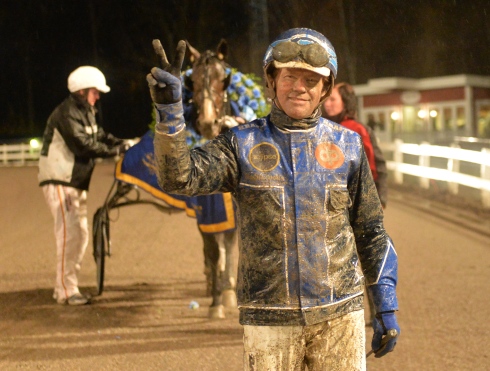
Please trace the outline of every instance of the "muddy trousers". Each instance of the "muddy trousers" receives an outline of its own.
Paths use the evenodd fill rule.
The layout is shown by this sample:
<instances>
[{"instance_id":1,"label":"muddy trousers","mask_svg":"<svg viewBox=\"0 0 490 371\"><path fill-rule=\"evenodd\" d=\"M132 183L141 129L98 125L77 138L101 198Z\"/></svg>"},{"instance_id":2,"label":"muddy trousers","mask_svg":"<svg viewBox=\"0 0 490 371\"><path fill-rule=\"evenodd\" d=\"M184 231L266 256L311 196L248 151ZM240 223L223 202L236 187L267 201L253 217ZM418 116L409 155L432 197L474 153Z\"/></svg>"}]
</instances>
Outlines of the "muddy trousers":
<instances>
[{"instance_id":1,"label":"muddy trousers","mask_svg":"<svg viewBox=\"0 0 490 371\"><path fill-rule=\"evenodd\" d=\"M346 371L366 371L364 310L359 310L332 320L313 325L305 326L244 326L244 371L250 371Z\"/></svg>"},{"instance_id":2,"label":"muddy trousers","mask_svg":"<svg viewBox=\"0 0 490 371\"><path fill-rule=\"evenodd\" d=\"M87 211L87 192L77 189L60 185L49 184L42 187L45 199L54 218L54 229L57 251L56 278L54 294L53 296L57 301L61 303L74 294L79 293L78 282L78 275L85 252L89 241Z\"/></svg>"}]
</instances>

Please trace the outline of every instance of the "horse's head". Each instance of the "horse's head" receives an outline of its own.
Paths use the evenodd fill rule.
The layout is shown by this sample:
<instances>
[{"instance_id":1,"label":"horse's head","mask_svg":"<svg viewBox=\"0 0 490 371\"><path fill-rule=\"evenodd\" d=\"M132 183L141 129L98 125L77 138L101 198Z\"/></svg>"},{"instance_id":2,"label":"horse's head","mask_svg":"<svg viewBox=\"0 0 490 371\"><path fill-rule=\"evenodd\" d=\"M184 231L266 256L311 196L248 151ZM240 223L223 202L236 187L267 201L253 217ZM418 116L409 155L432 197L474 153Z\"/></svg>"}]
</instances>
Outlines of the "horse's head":
<instances>
[{"instance_id":1,"label":"horse's head","mask_svg":"<svg viewBox=\"0 0 490 371\"><path fill-rule=\"evenodd\" d=\"M230 75L226 70L228 66L225 61L227 54L227 43L223 38L219 44L216 52L208 51L200 53L187 42L188 48L191 54L192 72L190 79L187 83L188 87L193 91L193 101L196 106L198 115L196 126L201 135L208 139L216 137L222 130L222 122L221 118L229 113L229 106L227 100L226 90L230 81Z\"/></svg>"}]
</instances>

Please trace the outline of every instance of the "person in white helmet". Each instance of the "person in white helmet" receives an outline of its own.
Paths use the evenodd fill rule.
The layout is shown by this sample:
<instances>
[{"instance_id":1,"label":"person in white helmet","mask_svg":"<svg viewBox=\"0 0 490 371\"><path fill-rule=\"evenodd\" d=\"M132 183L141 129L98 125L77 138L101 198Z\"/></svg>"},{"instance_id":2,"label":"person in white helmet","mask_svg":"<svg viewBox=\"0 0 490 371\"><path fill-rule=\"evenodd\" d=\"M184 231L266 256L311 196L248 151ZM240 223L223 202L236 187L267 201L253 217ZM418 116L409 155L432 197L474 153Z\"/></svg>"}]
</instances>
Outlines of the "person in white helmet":
<instances>
[{"instance_id":1,"label":"person in white helmet","mask_svg":"<svg viewBox=\"0 0 490 371\"><path fill-rule=\"evenodd\" d=\"M39 162L38 180L54 220L54 228L57 251L56 280L53 297L59 304L82 305L90 303L90 296L79 292L78 277L83 257L89 241L87 213L87 193L96 158L104 158L122 154L126 148L125 141L105 132L96 122L96 110L95 105L101 93L108 93L110 89L102 72L97 68L90 66L81 66L73 71L68 78L68 89L70 94L49 116L43 136L43 142Z\"/></svg>"},{"instance_id":2,"label":"person in white helmet","mask_svg":"<svg viewBox=\"0 0 490 371\"><path fill-rule=\"evenodd\" d=\"M376 358L394 350L400 331L395 312L398 308L396 292L397 276L397 256L391 239L383 226L383 212L360 135L322 117L320 106L331 93L337 72L337 60L334 48L325 36L311 29L295 28L282 33L267 49L263 63L266 82L273 104L269 116L233 128L199 148L191 150L187 148L182 105L180 71L185 51L185 41L179 41L173 64L168 62L160 42L155 39L153 46L162 63L162 68L153 68L147 78L157 120L154 143L160 187L166 192L195 195L217 192L232 192L237 201L240 215L240 250L237 280L237 297L241 323L244 327L244 370L265 370L365 370L366 364L363 295L365 283L376 310L372 348Z\"/></svg>"}]
</instances>

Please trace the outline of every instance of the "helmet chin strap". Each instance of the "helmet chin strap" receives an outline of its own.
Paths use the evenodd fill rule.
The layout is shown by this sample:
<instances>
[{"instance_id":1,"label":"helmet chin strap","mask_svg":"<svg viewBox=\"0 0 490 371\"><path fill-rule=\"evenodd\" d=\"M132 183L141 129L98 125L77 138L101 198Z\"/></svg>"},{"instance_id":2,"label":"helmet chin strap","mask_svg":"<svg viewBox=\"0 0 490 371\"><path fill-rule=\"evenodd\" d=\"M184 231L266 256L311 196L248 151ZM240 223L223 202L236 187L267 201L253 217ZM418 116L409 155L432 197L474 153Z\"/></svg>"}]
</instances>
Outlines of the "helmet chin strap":
<instances>
[{"instance_id":1,"label":"helmet chin strap","mask_svg":"<svg viewBox=\"0 0 490 371\"><path fill-rule=\"evenodd\" d=\"M278 108L284 112L284 110L277 99L274 99L273 102Z\"/></svg>"}]
</instances>

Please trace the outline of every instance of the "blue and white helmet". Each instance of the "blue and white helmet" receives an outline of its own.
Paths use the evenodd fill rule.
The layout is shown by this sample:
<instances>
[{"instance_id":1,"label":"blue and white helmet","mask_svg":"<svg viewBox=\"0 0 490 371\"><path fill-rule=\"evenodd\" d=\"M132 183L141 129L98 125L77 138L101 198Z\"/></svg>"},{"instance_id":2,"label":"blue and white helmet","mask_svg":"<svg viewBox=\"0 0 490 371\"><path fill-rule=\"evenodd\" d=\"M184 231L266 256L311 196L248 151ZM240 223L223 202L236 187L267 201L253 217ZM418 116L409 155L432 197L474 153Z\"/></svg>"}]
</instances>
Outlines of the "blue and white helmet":
<instances>
[{"instance_id":1,"label":"blue and white helmet","mask_svg":"<svg viewBox=\"0 0 490 371\"><path fill-rule=\"evenodd\" d=\"M329 77L331 73L336 79L338 69L336 52L328 39L320 33L314 30L306 28L293 28L280 34L277 39L270 44L265 54L263 61L263 66L266 76L268 67L273 63L274 68L299 68L313 71L323 76Z\"/></svg>"}]
</instances>

